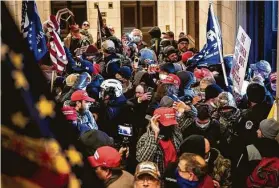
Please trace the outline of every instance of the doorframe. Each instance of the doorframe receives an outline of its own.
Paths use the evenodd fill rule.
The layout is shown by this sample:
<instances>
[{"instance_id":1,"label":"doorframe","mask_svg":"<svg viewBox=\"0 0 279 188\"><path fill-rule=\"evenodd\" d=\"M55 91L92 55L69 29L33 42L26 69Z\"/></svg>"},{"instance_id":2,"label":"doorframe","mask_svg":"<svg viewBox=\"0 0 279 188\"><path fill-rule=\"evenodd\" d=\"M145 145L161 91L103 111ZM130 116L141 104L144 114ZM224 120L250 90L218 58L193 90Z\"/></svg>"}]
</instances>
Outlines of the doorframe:
<instances>
[{"instance_id":1,"label":"doorframe","mask_svg":"<svg viewBox=\"0 0 279 188\"><path fill-rule=\"evenodd\" d=\"M141 29L139 28L137 28L141 25L140 18L141 11L140 8L140 2L153 2L151 1L120 1L120 5L121 25L121 35L123 34L124 22L124 16L123 7L132 7L136 5L136 11L135 28ZM157 1L152 1L154 2L155 12L156 17L154 18L155 20L155 25L152 27L157 26L158 26L158 7Z\"/></svg>"}]
</instances>

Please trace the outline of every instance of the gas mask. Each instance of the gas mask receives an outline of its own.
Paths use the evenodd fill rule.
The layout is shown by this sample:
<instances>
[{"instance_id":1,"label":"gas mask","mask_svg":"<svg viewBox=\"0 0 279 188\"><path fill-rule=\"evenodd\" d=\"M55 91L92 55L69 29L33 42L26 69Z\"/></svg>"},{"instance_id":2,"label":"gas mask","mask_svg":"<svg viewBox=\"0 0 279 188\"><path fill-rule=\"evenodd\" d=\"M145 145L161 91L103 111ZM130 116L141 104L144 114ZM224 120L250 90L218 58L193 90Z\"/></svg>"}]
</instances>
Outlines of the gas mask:
<instances>
[{"instance_id":1,"label":"gas mask","mask_svg":"<svg viewBox=\"0 0 279 188\"><path fill-rule=\"evenodd\" d=\"M140 36L133 36L133 41L136 43L140 42L141 40Z\"/></svg>"}]
</instances>

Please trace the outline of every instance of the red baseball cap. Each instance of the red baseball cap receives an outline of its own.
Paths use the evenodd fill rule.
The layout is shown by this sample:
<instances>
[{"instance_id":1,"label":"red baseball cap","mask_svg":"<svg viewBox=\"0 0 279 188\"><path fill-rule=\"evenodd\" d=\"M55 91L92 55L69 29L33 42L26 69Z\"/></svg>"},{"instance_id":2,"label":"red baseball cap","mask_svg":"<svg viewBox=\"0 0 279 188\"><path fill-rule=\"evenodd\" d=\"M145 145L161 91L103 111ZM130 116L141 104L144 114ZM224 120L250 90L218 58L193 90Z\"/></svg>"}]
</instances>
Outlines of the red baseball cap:
<instances>
[{"instance_id":1,"label":"red baseball cap","mask_svg":"<svg viewBox=\"0 0 279 188\"><path fill-rule=\"evenodd\" d=\"M160 82L165 83L173 84L179 87L181 82L179 77L177 75L173 74L169 74L165 79Z\"/></svg>"},{"instance_id":2,"label":"red baseball cap","mask_svg":"<svg viewBox=\"0 0 279 188\"><path fill-rule=\"evenodd\" d=\"M97 149L93 156L90 156L87 158L90 164L93 168L100 166L108 168L116 168L120 166L121 158L120 153L115 149L109 146L102 146Z\"/></svg>"},{"instance_id":3,"label":"red baseball cap","mask_svg":"<svg viewBox=\"0 0 279 188\"><path fill-rule=\"evenodd\" d=\"M188 51L182 54L182 62L184 63L188 61L188 59L192 57L193 55L194 57L194 53L192 51Z\"/></svg>"},{"instance_id":4,"label":"red baseball cap","mask_svg":"<svg viewBox=\"0 0 279 188\"><path fill-rule=\"evenodd\" d=\"M62 106L62 110L61 108L63 114L65 115L66 119L67 120L76 121L77 119L77 113L74 107L68 106L64 106L63 108Z\"/></svg>"},{"instance_id":5,"label":"red baseball cap","mask_svg":"<svg viewBox=\"0 0 279 188\"><path fill-rule=\"evenodd\" d=\"M158 120L163 126L167 126L176 125L178 124L176 119L176 115L175 110L174 108L162 107L159 108L154 111L154 115L160 115L159 119Z\"/></svg>"},{"instance_id":6,"label":"red baseball cap","mask_svg":"<svg viewBox=\"0 0 279 188\"><path fill-rule=\"evenodd\" d=\"M78 90L74 92L71 96L71 101L79 101L84 100L90 102L95 102L95 100L93 98L89 97L86 91L82 90Z\"/></svg>"},{"instance_id":7,"label":"red baseball cap","mask_svg":"<svg viewBox=\"0 0 279 188\"><path fill-rule=\"evenodd\" d=\"M212 77L212 78L214 77L212 72L206 68L202 68L200 69L195 69L194 71L194 75L196 78L201 80L202 78L207 77Z\"/></svg>"}]
</instances>

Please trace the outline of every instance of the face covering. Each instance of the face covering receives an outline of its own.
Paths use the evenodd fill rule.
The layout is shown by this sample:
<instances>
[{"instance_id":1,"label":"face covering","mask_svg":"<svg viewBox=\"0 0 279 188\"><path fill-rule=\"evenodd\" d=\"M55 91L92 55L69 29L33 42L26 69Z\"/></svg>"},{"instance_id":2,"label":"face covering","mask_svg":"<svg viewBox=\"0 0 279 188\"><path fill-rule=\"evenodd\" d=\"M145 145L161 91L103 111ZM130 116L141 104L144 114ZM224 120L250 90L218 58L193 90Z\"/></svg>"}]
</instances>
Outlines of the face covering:
<instances>
[{"instance_id":1,"label":"face covering","mask_svg":"<svg viewBox=\"0 0 279 188\"><path fill-rule=\"evenodd\" d=\"M206 122L208 123L202 124L196 120L197 121L195 121L197 126L202 129L204 129L208 128L209 125L211 121Z\"/></svg>"},{"instance_id":2,"label":"face covering","mask_svg":"<svg viewBox=\"0 0 279 188\"><path fill-rule=\"evenodd\" d=\"M134 42L137 43L141 41L139 40L141 40L139 36L134 36L133 39Z\"/></svg>"},{"instance_id":3,"label":"face covering","mask_svg":"<svg viewBox=\"0 0 279 188\"><path fill-rule=\"evenodd\" d=\"M177 184L178 184L180 188L196 188L198 185L198 181L192 181L182 178L179 174L177 169L175 173L175 174L177 182Z\"/></svg>"},{"instance_id":4,"label":"face covering","mask_svg":"<svg viewBox=\"0 0 279 188\"><path fill-rule=\"evenodd\" d=\"M276 91L276 83L271 83L271 89L274 91Z\"/></svg>"},{"instance_id":5,"label":"face covering","mask_svg":"<svg viewBox=\"0 0 279 188\"><path fill-rule=\"evenodd\" d=\"M167 75L163 74L159 74L159 79L162 80L166 79Z\"/></svg>"}]
</instances>

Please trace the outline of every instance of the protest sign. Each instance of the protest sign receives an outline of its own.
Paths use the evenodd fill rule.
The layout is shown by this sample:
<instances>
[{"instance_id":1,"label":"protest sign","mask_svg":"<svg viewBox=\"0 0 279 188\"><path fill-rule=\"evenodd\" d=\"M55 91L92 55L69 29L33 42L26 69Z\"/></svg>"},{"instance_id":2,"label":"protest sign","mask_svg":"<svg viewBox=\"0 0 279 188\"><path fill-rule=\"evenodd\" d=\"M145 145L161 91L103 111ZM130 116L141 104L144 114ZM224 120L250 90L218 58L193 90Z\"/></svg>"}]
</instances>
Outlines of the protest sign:
<instances>
[{"instance_id":1,"label":"protest sign","mask_svg":"<svg viewBox=\"0 0 279 188\"><path fill-rule=\"evenodd\" d=\"M246 69L248 60L250 47L251 43L251 39L243 29L240 25L239 28L236 40L235 46L235 50L233 58L233 65L231 70L231 74L233 83L234 91L237 93L241 94L243 82L244 80Z\"/></svg>"}]
</instances>

